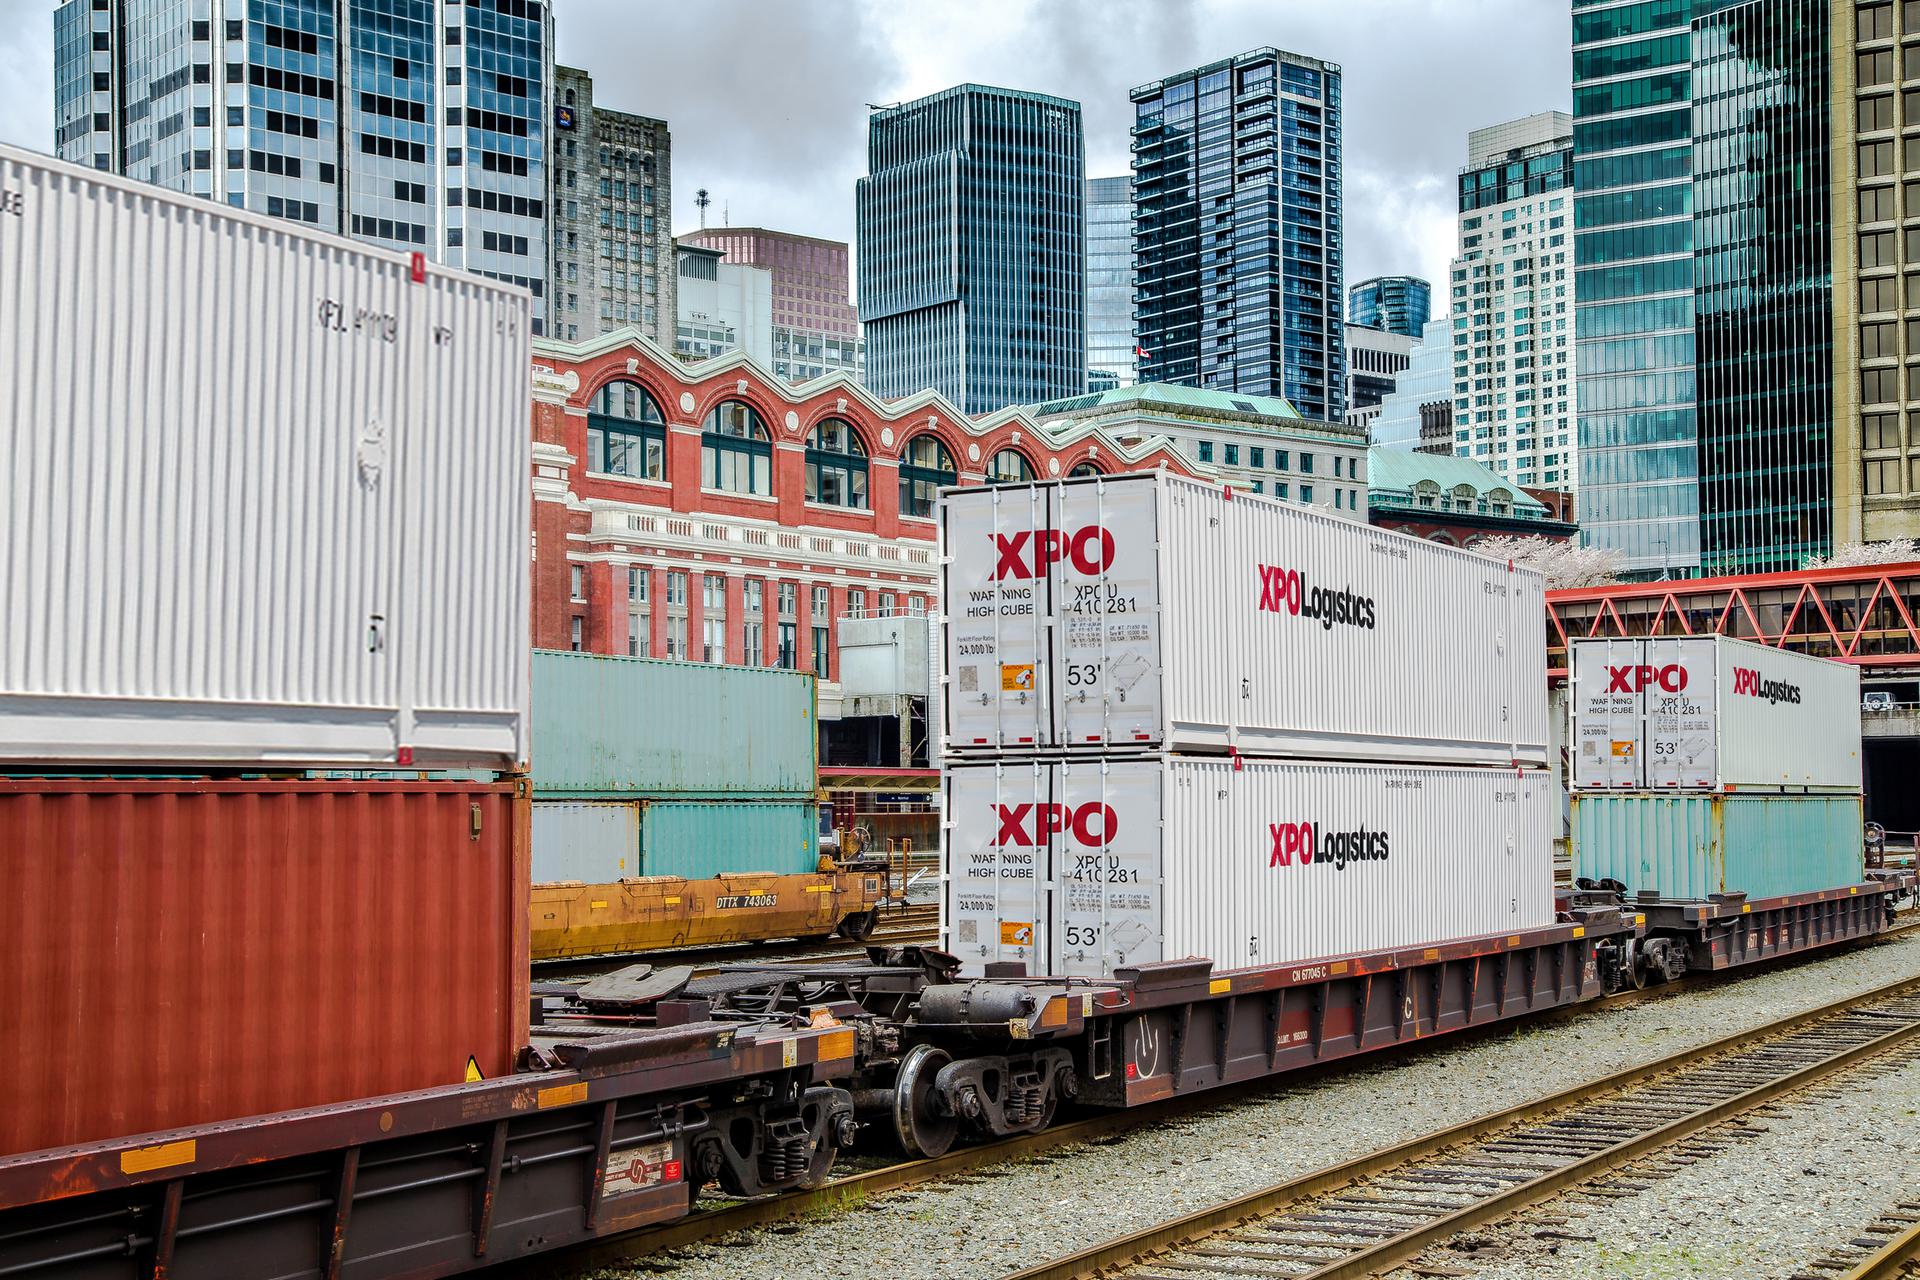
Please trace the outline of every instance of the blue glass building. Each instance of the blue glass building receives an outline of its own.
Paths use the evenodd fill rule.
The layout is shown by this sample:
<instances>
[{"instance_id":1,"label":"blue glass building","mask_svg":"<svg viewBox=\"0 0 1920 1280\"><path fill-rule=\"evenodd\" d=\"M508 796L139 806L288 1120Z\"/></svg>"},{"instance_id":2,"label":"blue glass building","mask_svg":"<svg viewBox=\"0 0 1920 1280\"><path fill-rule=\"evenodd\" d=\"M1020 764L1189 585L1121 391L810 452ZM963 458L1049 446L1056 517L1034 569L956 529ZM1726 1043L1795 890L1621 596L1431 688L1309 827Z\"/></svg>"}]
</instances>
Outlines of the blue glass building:
<instances>
[{"instance_id":1,"label":"blue glass building","mask_svg":"<svg viewBox=\"0 0 1920 1280\"><path fill-rule=\"evenodd\" d=\"M873 113L869 121L869 172L857 186L859 309L867 340L866 384L877 395L894 399L933 387L970 415L1079 394L1086 386L1086 285L1084 148L1080 104L1051 96L969 84Z\"/></svg>"},{"instance_id":2,"label":"blue glass building","mask_svg":"<svg viewBox=\"0 0 1920 1280\"><path fill-rule=\"evenodd\" d=\"M1573 0L1577 367L1583 536L1623 551L1625 569L1642 576L1789 569L1831 547L1832 351L1827 8L1814 0L1653 0L1610 7Z\"/></svg>"},{"instance_id":3,"label":"blue glass building","mask_svg":"<svg viewBox=\"0 0 1920 1280\"><path fill-rule=\"evenodd\" d=\"M546 168L553 77L551 0L198 0L61 0L55 11L55 152L67 159L393 248L420 251L441 262L526 286L535 294L536 333L542 330L547 302Z\"/></svg>"},{"instance_id":4,"label":"blue glass building","mask_svg":"<svg viewBox=\"0 0 1920 1280\"><path fill-rule=\"evenodd\" d=\"M1089 392L1132 385L1137 380L1133 290L1133 206L1130 176L1088 179L1086 200L1087 306L1086 313Z\"/></svg>"},{"instance_id":5,"label":"blue glass building","mask_svg":"<svg viewBox=\"0 0 1920 1280\"><path fill-rule=\"evenodd\" d=\"M1343 302L1341 72L1336 64L1264 47L1135 88L1130 95L1134 105L1135 299L1142 379L1284 397L1308 418L1339 422L1346 410Z\"/></svg>"},{"instance_id":6,"label":"blue glass building","mask_svg":"<svg viewBox=\"0 0 1920 1280\"><path fill-rule=\"evenodd\" d=\"M1349 289L1347 323L1352 326L1377 329L1419 339L1430 317L1431 287L1427 281L1416 277L1401 275L1370 278Z\"/></svg>"},{"instance_id":7,"label":"blue glass building","mask_svg":"<svg viewBox=\"0 0 1920 1280\"><path fill-rule=\"evenodd\" d=\"M1577 427L1583 540L1622 551L1625 570L1643 574L1693 574L1700 565L1698 432L1694 332L1692 34L1687 0L1649 0L1610 7L1574 0L1573 21Z\"/></svg>"}]
</instances>

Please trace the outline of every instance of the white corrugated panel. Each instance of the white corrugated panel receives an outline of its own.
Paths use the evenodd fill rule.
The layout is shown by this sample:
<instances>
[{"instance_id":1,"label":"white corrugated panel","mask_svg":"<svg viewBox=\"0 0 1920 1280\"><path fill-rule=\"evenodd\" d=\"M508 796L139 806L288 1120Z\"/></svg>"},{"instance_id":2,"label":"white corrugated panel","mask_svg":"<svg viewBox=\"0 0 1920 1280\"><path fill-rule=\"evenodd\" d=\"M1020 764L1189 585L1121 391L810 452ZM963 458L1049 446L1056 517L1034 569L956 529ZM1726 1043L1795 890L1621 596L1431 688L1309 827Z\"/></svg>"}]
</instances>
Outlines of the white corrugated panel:
<instances>
[{"instance_id":1,"label":"white corrugated panel","mask_svg":"<svg viewBox=\"0 0 1920 1280\"><path fill-rule=\"evenodd\" d=\"M948 492L943 499L949 688L948 748L958 755L1041 749L1096 753L1118 749L1239 750L1242 754L1492 764L1544 764L1547 752L1543 586L1538 574L1480 556L1258 497L1235 496L1196 481L1156 474Z\"/></svg>"},{"instance_id":2,"label":"white corrugated panel","mask_svg":"<svg viewBox=\"0 0 1920 1280\"><path fill-rule=\"evenodd\" d=\"M1546 926L1554 920L1551 856L1553 785L1549 771L1263 761L1172 757L1140 760L1073 760L1021 765L949 765L945 786L950 819L947 946L973 975L991 961L1024 961L1032 971L1096 976L1130 964L1205 955L1221 967L1280 965ZM1028 868L1043 866L1037 889Z\"/></svg>"},{"instance_id":3,"label":"white corrugated panel","mask_svg":"<svg viewBox=\"0 0 1920 1280\"><path fill-rule=\"evenodd\" d=\"M1804 788L1857 793L1863 782L1860 671L1851 664L1798 654L1755 643L1721 638L1714 641L1690 641L1694 645L1714 644L1718 651L1712 663L1717 674L1720 735L1718 758L1718 781L1724 789Z\"/></svg>"},{"instance_id":4,"label":"white corrugated panel","mask_svg":"<svg viewBox=\"0 0 1920 1280\"><path fill-rule=\"evenodd\" d=\"M583 802L536 800L532 802L531 839L531 880L534 885L568 881L602 885L642 874L639 867L641 802Z\"/></svg>"},{"instance_id":5,"label":"white corrugated panel","mask_svg":"<svg viewBox=\"0 0 1920 1280\"><path fill-rule=\"evenodd\" d=\"M0 513L0 760L510 767L525 759L529 607L529 298L523 290L431 266L412 283L408 257L8 148L0 148L0 449L9 460L9 501Z\"/></svg>"},{"instance_id":6,"label":"white corrugated panel","mask_svg":"<svg viewBox=\"0 0 1920 1280\"><path fill-rule=\"evenodd\" d=\"M1658 637L1641 640L1603 639L1575 641L1570 650L1575 755L1574 788L1579 791L1860 790L1862 777L1858 669L1847 664L1726 637Z\"/></svg>"}]
</instances>

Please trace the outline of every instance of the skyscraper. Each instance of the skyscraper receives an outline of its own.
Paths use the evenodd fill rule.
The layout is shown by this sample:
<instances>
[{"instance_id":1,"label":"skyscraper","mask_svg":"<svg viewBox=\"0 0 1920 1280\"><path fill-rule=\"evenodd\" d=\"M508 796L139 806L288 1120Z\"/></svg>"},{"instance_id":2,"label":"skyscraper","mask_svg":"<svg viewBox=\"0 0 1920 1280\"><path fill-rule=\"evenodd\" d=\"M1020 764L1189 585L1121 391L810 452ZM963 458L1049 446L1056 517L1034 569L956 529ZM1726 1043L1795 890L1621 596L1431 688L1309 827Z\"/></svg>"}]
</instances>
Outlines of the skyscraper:
<instances>
[{"instance_id":1,"label":"skyscraper","mask_svg":"<svg viewBox=\"0 0 1920 1280\"><path fill-rule=\"evenodd\" d=\"M797 383L837 372L845 372L858 379L864 374L864 346L860 339L857 313L849 300L849 247L842 242L755 227L719 227L692 232L678 237L681 245L698 245L722 251L727 264L764 269L771 273L772 340L771 368L777 376Z\"/></svg>"},{"instance_id":2,"label":"skyscraper","mask_svg":"<svg viewBox=\"0 0 1920 1280\"><path fill-rule=\"evenodd\" d=\"M1829 9L1824 0L1754 0L1717 4L1697 2L1692 26L1694 163L1692 180L1702 569L1712 575L1792 569L1832 547L1832 283L1829 214Z\"/></svg>"},{"instance_id":3,"label":"skyscraper","mask_svg":"<svg viewBox=\"0 0 1920 1280\"><path fill-rule=\"evenodd\" d=\"M552 336L571 341L588 339L615 328L633 326L670 351L676 342L676 261L671 231L672 157L670 129L664 120L613 109L596 100L593 78L582 69L556 67L554 141L549 204L552 230L550 258L554 295Z\"/></svg>"},{"instance_id":4,"label":"skyscraper","mask_svg":"<svg viewBox=\"0 0 1920 1280\"><path fill-rule=\"evenodd\" d=\"M1700 564L1693 279L1691 44L1687 4L1575 9L1573 45L1579 479L1583 541L1620 550L1629 572L1689 574Z\"/></svg>"},{"instance_id":5,"label":"skyscraper","mask_svg":"<svg viewBox=\"0 0 1920 1280\"><path fill-rule=\"evenodd\" d=\"M1088 179L1086 202L1087 236L1087 360L1090 381L1101 374L1112 388L1129 385L1137 380L1133 285L1133 203L1130 176Z\"/></svg>"},{"instance_id":6,"label":"skyscraper","mask_svg":"<svg viewBox=\"0 0 1920 1280\"><path fill-rule=\"evenodd\" d=\"M1623 550L1628 571L1647 575L1790 568L1830 546L1831 283L1827 8L1815 0L1696 0L1692 3L1575 9L1573 35L1580 487L1584 538Z\"/></svg>"},{"instance_id":7,"label":"skyscraper","mask_svg":"<svg viewBox=\"0 0 1920 1280\"><path fill-rule=\"evenodd\" d=\"M1350 326L1376 329L1418 339L1430 317L1431 287L1426 280L1411 276L1399 275L1372 278L1358 283L1349 290L1347 322Z\"/></svg>"},{"instance_id":8,"label":"skyscraper","mask_svg":"<svg viewBox=\"0 0 1920 1280\"><path fill-rule=\"evenodd\" d=\"M1900 82L1920 76L1919 54L1907 52L1920 37L1920 7L1882 3L1861 6L1833 23L1835 95L1830 120L1831 204L1835 369L1834 386L1833 535L1837 543L1920 537L1920 404L1920 368L1906 362L1920 359L1920 284L1911 273L1920 268L1920 234L1912 230L1920 213L1920 146L1909 146L1900 131L1920 126L1920 94L1899 89Z\"/></svg>"},{"instance_id":9,"label":"skyscraper","mask_svg":"<svg viewBox=\"0 0 1920 1280\"><path fill-rule=\"evenodd\" d=\"M547 309L546 183L552 76L552 15L547 0L441 6L429 0L285 0L250 4L213 0L190 6L171 0L61 0L55 12L55 149L62 158L431 258L532 289L536 333L543 332Z\"/></svg>"},{"instance_id":10,"label":"skyscraper","mask_svg":"<svg viewBox=\"0 0 1920 1280\"><path fill-rule=\"evenodd\" d=\"M1408 367L1412 352L1418 344L1415 338L1378 328L1362 327L1349 324L1346 328L1347 379L1346 383L1347 409L1345 420L1351 425L1366 426L1377 416L1382 399L1394 392L1397 379Z\"/></svg>"},{"instance_id":11,"label":"skyscraper","mask_svg":"<svg viewBox=\"0 0 1920 1280\"><path fill-rule=\"evenodd\" d=\"M1469 133L1467 165L1459 172L1458 255L1451 264L1450 312L1454 346L1454 452L1486 463L1522 486L1575 488L1573 164L1570 116L1563 112L1546 112Z\"/></svg>"},{"instance_id":12,"label":"skyscraper","mask_svg":"<svg viewBox=\"0 0 1920 1280\"><path fill-rule=\"evenodd\" d=\"M867 338L867 386L881 397L900 397L934 387L969 414L1079 394L1086 379L1084 148L1079 104L1050 96L970 84L874 112L869 121L869 173L857 185L859 307Z\"/></svg>"},{"instance_id":13,"label":"skyscraper","mask_svg":"<svg viewBox=\"0 0 1920 1280\"><path fill-rule=\"evenodd\" d=\"M1308 418L1338 422L1346 412L1343 307L1341 71L1336 64L1262 47L1133 89L1136 325L1145 355L1141 378L1284 397Z\"/></svg>"}]
</instances>

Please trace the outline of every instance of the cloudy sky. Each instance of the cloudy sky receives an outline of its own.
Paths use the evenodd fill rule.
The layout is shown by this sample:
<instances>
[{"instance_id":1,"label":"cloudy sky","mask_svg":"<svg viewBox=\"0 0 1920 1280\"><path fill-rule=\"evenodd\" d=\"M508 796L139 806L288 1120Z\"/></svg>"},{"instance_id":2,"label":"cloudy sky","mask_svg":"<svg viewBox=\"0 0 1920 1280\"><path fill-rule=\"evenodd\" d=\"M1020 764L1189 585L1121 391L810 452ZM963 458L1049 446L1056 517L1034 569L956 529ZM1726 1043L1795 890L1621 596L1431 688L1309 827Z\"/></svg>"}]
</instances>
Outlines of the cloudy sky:
<instances>
[{"instance_id":1,"label":"cloudy sky","mask_svg":"<svg viewBox=\"0 0 1920 1280\"><path fill-rule=\"evenodd\" d=\"M904 101L966 80L1050 93L1083 103L1090 176L1126 172L1131 86L1252 47L1272 45L1340 63L1345 74L1347 280L1407 271L1441 281L1454 240L1453 186L1469 129L1570 104L1568 22L1564 0L703 0L558 0L558 57L593 72L600 102L669 119L674 137L675 231L699 226L693 192L704 185L715 200L707 218L851 240L854 182L864 171L865 104ZM42 150L51 147L51 0L0 0L0 139Z\"/></svg>"}]
</instances>

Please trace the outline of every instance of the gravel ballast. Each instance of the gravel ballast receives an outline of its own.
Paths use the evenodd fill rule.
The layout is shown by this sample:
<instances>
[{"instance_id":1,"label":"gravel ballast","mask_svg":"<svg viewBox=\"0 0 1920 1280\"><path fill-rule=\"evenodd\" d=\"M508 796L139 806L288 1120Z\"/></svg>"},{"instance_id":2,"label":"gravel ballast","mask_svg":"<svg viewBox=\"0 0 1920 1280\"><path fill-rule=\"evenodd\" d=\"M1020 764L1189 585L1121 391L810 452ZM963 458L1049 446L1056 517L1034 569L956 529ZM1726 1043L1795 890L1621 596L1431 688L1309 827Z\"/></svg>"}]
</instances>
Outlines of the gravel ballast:
<instances>
[{"instance_id":1,"label":"gravel ballast","mask_svg":"<svg viewBox=\"0 0 1920 1280\"><path fill-rule=\"evenodd\" d=\"M1920 1060L1910 1055L1903 1064L1883 1071L1870 1065L1783 1100L1756 1123L1765 1131L1730 1142L1717 1153L1655 1179L1637 1194L1601 1201L1570 1194L1540 1208L1566 1220L1544 1227L1535 1213L1474 1232L1472 1241L1497 1260L1483 1263L1444 1246L1425 1256L1484 1280L1527 1280L1544 1275L1599 1276L1660 1280L1678 1277L1740 1277L1744 1280L1781 1280L1857 1237L1882 1208L1912 1197L1912 1172L1920 1163Z\"/></svg>"},{"instance_id":2,"label":"gravel ballast","mask_svg":"<svg viewBox=\"0 0 1920 1280\"><path fill-rule=\"evenodd\" d=\"M1595 1007L1570 1020L1435 1048L1391 1064L1354 1063L1351 1069L1308 1081L1277 1081L1269 1093L1209 1108L1105 1142L1065 1147L1038 1158L998 1165L962 1178L877 1198L853 1211L749 1232L594 1273L601 1280L644 1274L687 1280L815 1280L826 1275L851 1280L961 1280L997 1276L1413 1137L1905 977L1920 977L1920 937L1909 937L1649 1002ZM1889 1194L1840 1219L1821 1208L1808 1216L1840 1232L1870 1217Z\"/></svg>"}]
</instances>

